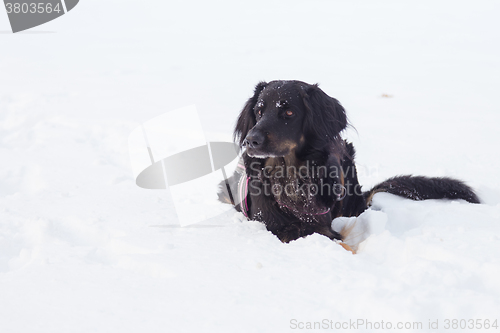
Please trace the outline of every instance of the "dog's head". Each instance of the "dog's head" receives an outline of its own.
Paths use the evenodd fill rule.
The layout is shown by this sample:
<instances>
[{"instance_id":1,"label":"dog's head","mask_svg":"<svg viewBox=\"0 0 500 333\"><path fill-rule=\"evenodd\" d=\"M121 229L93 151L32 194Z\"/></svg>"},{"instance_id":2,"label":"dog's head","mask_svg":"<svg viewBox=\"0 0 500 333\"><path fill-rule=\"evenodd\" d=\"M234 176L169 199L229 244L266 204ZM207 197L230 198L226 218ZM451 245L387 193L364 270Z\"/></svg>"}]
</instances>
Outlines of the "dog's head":
<instances>
[{"instance_id":1,"label":"dog's head","mask_svg":"<svg viewBox=\"0 0 500 333\"><path fill-rule=\"evenodd\" d=\"M248 156L260 158L287 156L292 153L297 153L305 148L323 149L333 143L338 143L340 139L340 132L348 126L345 111L338 101L324 93L317 85L311 85L298 81L273 81L268 83L262 82L257 85L253 95L247 102L239 116L234 133L235 140L239 140L240 146L245 147Z\"/></svg>"}]
</instances>

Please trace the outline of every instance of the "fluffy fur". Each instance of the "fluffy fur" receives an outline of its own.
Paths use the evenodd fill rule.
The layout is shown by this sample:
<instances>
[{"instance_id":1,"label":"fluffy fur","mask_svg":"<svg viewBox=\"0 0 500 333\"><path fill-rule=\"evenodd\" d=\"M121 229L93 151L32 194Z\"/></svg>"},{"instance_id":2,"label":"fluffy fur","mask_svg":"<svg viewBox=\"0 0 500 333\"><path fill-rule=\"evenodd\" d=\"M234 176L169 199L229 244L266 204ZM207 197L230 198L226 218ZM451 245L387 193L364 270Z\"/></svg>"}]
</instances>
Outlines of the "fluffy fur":
<instances>
[{"instance_id":1,"label":"fluffy fur","mask_svg":"<svg viewBox=\"0 0 500 333\"><path fill-rule=\"evenodd\" d=\"M335 240L342 240L342 235L331 229L331 221L338 216L357 216L367 209L374 193L386 192L414 200L437 199L462 199L472 203L479 203L476 193L461 181L449 178L434 178L410 176L394 177L379 184L369 191L363 192L358 181L354 160L355 152L353 145L341 138L341 133L348 125L345 110L337 100L327 95L317 86L298 81L274 81L257 83L253 95L246 103L238 118L234 132L235 140L243 147L242 159L244 171L234 173L227 183L232 194L238 193L238 184L247 180L247 196L233 203L238 211L244 211L250 219L260 221L284 243L316 232ZM220 188L219 199L230 203L226 183L222 182Z\"/></svg>"}]
</instances>

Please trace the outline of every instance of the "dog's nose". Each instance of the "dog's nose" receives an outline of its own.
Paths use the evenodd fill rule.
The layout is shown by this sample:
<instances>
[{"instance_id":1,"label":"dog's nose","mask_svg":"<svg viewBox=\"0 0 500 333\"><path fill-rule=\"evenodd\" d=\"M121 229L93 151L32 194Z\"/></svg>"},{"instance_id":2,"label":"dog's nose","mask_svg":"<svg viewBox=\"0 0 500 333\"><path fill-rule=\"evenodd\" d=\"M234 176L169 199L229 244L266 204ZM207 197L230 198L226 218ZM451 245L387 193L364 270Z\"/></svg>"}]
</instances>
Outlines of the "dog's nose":
<instances>
[{"instance_id":1,"label":"dog's nose","mask_svg":"<svg viewBox=\"0 0 500 333\"><path fill-rule=\"evenodd\" d=\"M253 132L255 133L251 133L251 135L247 135L246 139L245 140L245 145L248 147L253 148L257 148L263 144L265 138L263 133L261 132Z\"/></svg>"}]
</instances>

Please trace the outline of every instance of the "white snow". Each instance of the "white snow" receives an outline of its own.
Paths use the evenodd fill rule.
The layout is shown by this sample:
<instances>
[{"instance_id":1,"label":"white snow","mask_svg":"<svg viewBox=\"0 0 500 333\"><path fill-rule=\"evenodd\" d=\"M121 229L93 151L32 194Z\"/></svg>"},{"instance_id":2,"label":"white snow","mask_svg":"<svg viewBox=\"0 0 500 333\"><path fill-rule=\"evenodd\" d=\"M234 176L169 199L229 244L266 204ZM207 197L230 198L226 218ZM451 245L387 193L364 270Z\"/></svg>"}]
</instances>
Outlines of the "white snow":
<instances>
[{"instance_id":1,"label":"white snow","mask_svg":"<svg viewBox=\"0 0 500 333\"><path fill-rule=\"evenodd\" d=\"M447 320L500 320L500 188L498 143L500 139L500 46L498 41L500 2L422 1L253 1L247 4L230 1L153 2L84 0L65 16L23 33L11 34L7 15L0 11L0 332L293 332L316 322L347 323L358 320L394 323L421 322L423 332L437 319L442 332ZM343 104L354 127L345 134L355 144L360 181L366 189L397 173L456 177L476 188L485 204L474 205L459 201L411 201L384 194L376 194L373 207L358 218L355 237L362 241L356 256L321 235L314 235L284 245L258 222L244 220L241 214L230 212L202 223L180 228L168 190L145 190L135 186L128 150L128 135L140 124L177 108L196 104L208 142L230 137L238 113L260 80L292 79L315 83ZM344 331L371 331L365 325Z\"/></svg>"}]
</instances>

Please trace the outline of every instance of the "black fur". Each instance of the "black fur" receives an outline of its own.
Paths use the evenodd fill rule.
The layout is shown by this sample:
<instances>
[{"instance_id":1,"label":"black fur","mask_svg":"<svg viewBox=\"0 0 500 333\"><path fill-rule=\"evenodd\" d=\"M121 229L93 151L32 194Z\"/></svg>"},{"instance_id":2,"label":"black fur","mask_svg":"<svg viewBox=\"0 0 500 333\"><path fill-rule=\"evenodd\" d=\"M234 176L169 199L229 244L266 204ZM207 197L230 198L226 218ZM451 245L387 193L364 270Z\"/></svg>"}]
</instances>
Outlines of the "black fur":
<instances>
[{"instance_id":1,"label":"black fur","mask_svg":"<svg viewBox=\"0 0 500 333\"><path fill-rule=\"evenodd\" d=\"M462 182L458 180L446 177L439 177L431 178L420 176L411 176L405 175L391 178L377 185L370 191L365 194L365 198L369 198L374 194L380 192L386 192L414 200L439 199L463 199L472 203L480 203L476 194L466 185Z\"/></svg>"},{"instance_id":2,"label":"black fur","mask_svg":"<svg viewBox=\"0 0 500 333\"><path fill-rule=\"evenodd\" d=\"M369 191L363 193L359 184L354 160L355 152L353 145L341 139L341 133L348 125L345 110L337 100L327 95L317 86L298 81L273 81L268 83L260 82L256 87L253 95L246 103L238 118L234 133L235 139L244 149L242 156L246 175L236 171L229 180L229 186L233 195L238 192L238 184L243 177L248 177L247 203L236 202L235 207L238 211L246 210L250 219L263 222L268 230L286 242L315 233L320 233L332 239L342 240L342 236L331 229L331 221L338 216L357 216L367 209L374 193L387 192L414 200L435 199L461 199L474 203L480 203L472 189L460 181L449 178L433 178L409 176L394 177L379 184ZM221 201L228 202L226 183L221 182L219 197Z\"/></svg>"}]
</instances>

